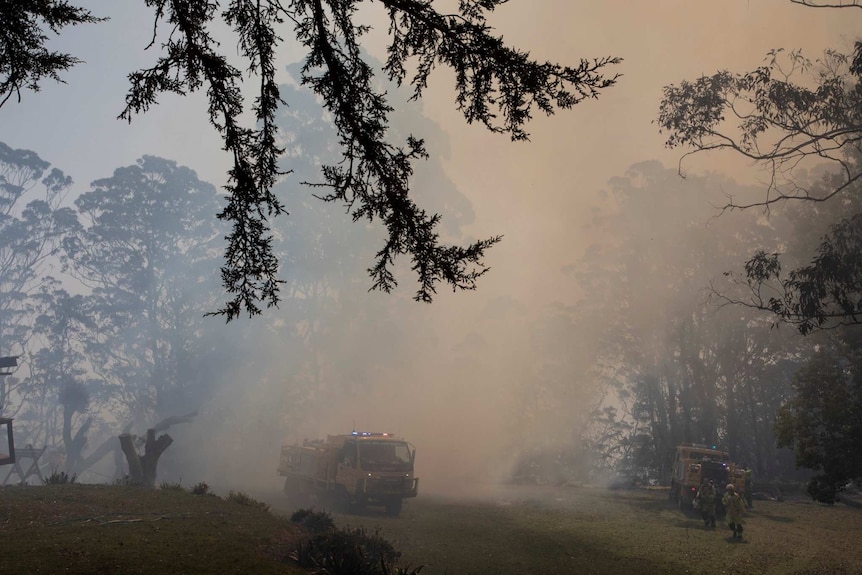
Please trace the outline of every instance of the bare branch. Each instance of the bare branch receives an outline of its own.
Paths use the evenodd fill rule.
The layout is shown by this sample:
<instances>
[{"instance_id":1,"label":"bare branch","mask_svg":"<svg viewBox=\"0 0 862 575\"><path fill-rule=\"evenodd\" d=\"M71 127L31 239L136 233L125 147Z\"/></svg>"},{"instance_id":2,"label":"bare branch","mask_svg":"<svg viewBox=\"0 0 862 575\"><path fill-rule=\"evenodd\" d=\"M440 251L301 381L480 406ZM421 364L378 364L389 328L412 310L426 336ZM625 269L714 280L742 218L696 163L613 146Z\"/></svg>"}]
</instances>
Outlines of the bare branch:
<instances>
[{"instance_id":1,"label":"bare branch","mask_svg":"<svg viewBox=\"0 0 862 575\"><path fill-rule=\"evenodd\" d=\"M839 1L838 3L826 2L819 2L812 0L790 0L792 3L808 7L817 8L862 8L862 4L860 4L859 0L851 0L848 2Z\"/></svg>"}]
</instances>

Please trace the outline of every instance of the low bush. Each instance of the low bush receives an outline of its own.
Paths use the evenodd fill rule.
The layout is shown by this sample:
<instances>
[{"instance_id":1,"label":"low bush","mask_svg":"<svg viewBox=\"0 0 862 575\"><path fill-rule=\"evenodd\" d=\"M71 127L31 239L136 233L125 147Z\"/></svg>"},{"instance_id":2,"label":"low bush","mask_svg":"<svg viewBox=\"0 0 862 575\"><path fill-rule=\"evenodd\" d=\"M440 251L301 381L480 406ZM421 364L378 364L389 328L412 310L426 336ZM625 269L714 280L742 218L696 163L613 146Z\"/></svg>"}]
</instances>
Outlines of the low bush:
<instances>
[{"instance_id":1,"label":"low bush","mask_svg":"<svg viewBox=\"0 0 862 575\"><path fill-rule=\"evenodd\" d=\"M379 531L369 532L364 527L348 528L338 530L327 530L316 533L303 543L299 544L291 558L303 567L317 570L328 575L390 575L401 572L394 565L402 555L389 542L379 535ZM417 573L420 568L408 573Z\"/></svg>"},{"instance_id":2,"label":"low bush","mask_svg":"<svg viewBox=\"0 0 862 575\"><path fill-rule=\"evenodd\" d=\"M129 475L125 475L125 476L114 479L113 485L118 486L128 486L141 487L143 484L139 481L133 480Z\"/></svg>"},{"instance_id":3,"label":"low bush","mask_svg":"<svg viewBox=\"0 0 862 575\"><path fill-rule=\"evenodd\" d=\"M50 475L44 478L43 479L43 485L53 485L74 484L78 478L76 474L69 475L63 471L59 472L55 471Z\"/></svg>"},{"instance_id":4,"label":"low bush","mask_svg":"<svg viewBox=\"0 0 862 575\"><path fill-rule=\"evenodd\" d=\"M317 534L335 530L335 523L332 517L329 513L321 511L315 511L311 509L299 509L291 515L290 520L293 523L304 528L312 533Z\"/></svg>"},{"instance_id":5,"label":"low bush","mask_svg":"<svg viewBox=\"0 0 862 575\"><path fill-rule=\"evenodd\" d=\"M191 490L192 494L197 495L208 495L212 494L210 486L205 482L199 482L193 486Z\"/></svg>"},{"instance_id":6,"label":"low bush","mask_svg":"<svg viewBox=\"0 0 862 575\"><path fill-rule=\"evenodd\" d=\"M268 512L270 508L269 504L255 499L240 491L239 492L231 490L226 499L227 501L231 501L241 505L256 508Z\"/></svg>"},{"instance_id":7,"label":"low bush","mask_svg":"<svg viewBox=\"0 0 862 575\"><path fill-rule=\"evenodd\" d=\"M180 482L162 482L159 487L161 490L180 491L185 491L184 487L182 486Z\"/></svg>"}]
</instances>

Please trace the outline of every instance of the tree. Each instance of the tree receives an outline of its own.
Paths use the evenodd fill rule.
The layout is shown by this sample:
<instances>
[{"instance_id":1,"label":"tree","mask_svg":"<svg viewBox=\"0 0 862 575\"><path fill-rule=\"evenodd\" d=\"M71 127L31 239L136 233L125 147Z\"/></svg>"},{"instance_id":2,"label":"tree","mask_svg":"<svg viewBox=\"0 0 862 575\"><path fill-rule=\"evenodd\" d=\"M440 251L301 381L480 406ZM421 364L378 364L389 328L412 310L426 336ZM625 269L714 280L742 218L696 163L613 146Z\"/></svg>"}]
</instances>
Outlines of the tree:
<instances>
[{"instance_id":1,"label":"tree","mask_svg":"<svg viewBox=\"0 0 862 575\"><path fill-rule=\"evenodd\" d=\"M283 203L273 194L273 186L284 172L279 169L280 145L274 117L282 100L275 78L277 49L283 42L279 26L292 23L294 38L307 50L301 82L315 93L334 120L343 160L322 168L324 199L345 204L355 220L381 221L388 234L371 267L372 288L389 292L398 284L391 268L397 256L409 256L420 283L415 299L430 302L442 281L456 289L474 289L478 278L487 270L482 261L485 252L499 237L476 241L465 247L441 244L437 230L440 218L415 204L410 184L414 163L428 156L422 140L411 135L402 146L386 141L392 108L385 92L374 89L374 71L361 52L361 40L370 28L357 20L359 0L231 0L221 12L215 0L195 2L144 0L155 12L152 46L160 41L163 52L152 67L130 73L131 86L121 118L128 119L154 105L162 92L184 94L204 88L208 96L210 120L233 159L226 186L228 203L217 216L232 225L221 273L223 286L233 297L217 312L230 320L244 312L251 316L261 313L260 305L275 306L279 300L278 259L273 252L270 218L286 212ZM528 138L524 126L535 111L550 114L570 107L614 84L617 76L603 77L602 69L621 60L609 57L581 61L575 67L536 61L527 53L505 45L501 37L494 36L486 16L507 0L459 0L457 12L448 15L433 8L431 0L376 0L387 14L389 42L382 74L399 84L409 80L415 98L421 98L433 68L444 65L455 71L457 104L468 122L479 122L492 131L507 134L516 141ZM234 35L248 72L259 80L251 110L256 126L245 127L240 119L247 110L242 90L242 70L232 64L213 35L222 22ZM32 17L10 21L13 29L33 23ZM44 49L45 38L36 34L30 42L38 49ZM6 48L5 58L14 61L16 53ZM165 38L159 38L160 25L169 28Z\"/></svg>"},{"instance_id":2,"label":"tree","mask_svg":"<svg viewBox=\"0 0 862 575\"><path fill-rule=\"evenodd\" d=\"M857 44L854 58L829 49L814 63L797 51L788 54L777 48L768 54L765 65L747 74L734 74L727 71L666 87L659 111L659 124L667 136L666 146L688 148L679 165L691 154L727 149L766 169L770 177L763 197L757 201L739 203L731 197L724 209L769 208L780 202L840 203L842 214L821 241L814 258L782 275L781 254L758 250L745 264L745 281L750 291L748 299L725 298L729 301L772 312L777 322L795 325L802 333L860 322L862 307L862 279L860 275L859 213L843 203L849 195L858 195L862 169L862 87L859 82L862 71L862 44ZM821 179L807 177L806 170L826 161L834 169ZM800 1L796 3L815 6L816 2Z\"/></svg>"},{"instance_id":3,"label":"tree","mask_svg":"<svg viewBox=\"0 0 862 575\"><path fill-rule=\"evenodd\" d=\"M46 445L53 445L59 435L62 441L65 458L65 470L70 476L83 471L83 452L94 420L93 415L102 404L98 382L88 377L89 365L85 355L95 326L87 306L89 299L82 295L72 295L49 282L37 297L38 312L33 330L40 338L41 347L32 353L30 386L40 389L40 397L29 400L30 408L41 427L31 431L31 437L44 436ZM92 403L94 408L87 414ZM77 419L77 430L73 430ZM58 429L58 417L61 421Z\"/></svg>"},{"instance_id":4,"label":"tree","mask_svg":"<svg viewBox=\"0 0 862 575\"><path fill-rule=\"evenodd\" d=\"M849 482L862 478L862 457L858 448L862 439L862 376L858 336L852 337L835 346L821 348L796 374L793 381L796 396L784 405L779 413L776 426L779 446L791 448L795 452L797 465L821 472L809 481L808 492L816 500L830 504L835 502L839 494Z\"/></svg>"},{"instance_id":5,"label":"tree","mask_svg":"<svg viewBox=\"0 0 862 575\"><path fill-rule=\"evenodd\" d=\"M249 385L222 387L203 415L204 424L188 432L201 434L201 440L173 447L167 454L196 471L217 461L221 477L234 473L246 480L248 465L256 465L256 451L249 448L249 438L271 443L276 450L282 437L295 437L323 414L347 404L360 405L372 394L381 393L394 378L400 378L420 345L424 356L430 352L424 340L431 338L432 327L413 319L428 312L414 307L408 294L400 291L385 297L369 291L362 278L382 239L381 230L363 221L351 226L351 215L319 201L304 189L282 182L273 187L276 194L292 205L291 216L273 221L274 249L285 277L280 292L282 299L277 310L271 310L260 320L231 326L231 347L241 357L269 358L265 361L243 361L232 369ZM462 226L471 222L472 210L468 200L446 176L437 151L448 142L440 127L421 114L419 103L409 101L410 89L378 80L394 108L389 139L397 140L411 131L435 136L429 143L430 160L417 166L412 185L417 200L442 215L440 234L443 241L459 241L463 238ZM279 86L280 93L292 104L279 110L275 121L285 144L282 166L290 165L296 181L314 181L322 166L339 161L335 126L312 92L300 86L302 63L287 67L291 78ZM358 425L372 425L367 414L354 422ZM232 429L243 429L245 433L231 433Z\"/></svg>"},{"instance_id":6,"label":"tree","mask_svg":"<svg viewBox=\"0 0 862 575\"><path fill-rule=\"evenodd\" d=\"M141 438L131 434L127 428L118 438L121 451L125 457L128 468L128 480L137 485L151 489L155 488L157 469L160 457L173 442L173 438L166 433L156 437L157 432L167 431L170 427L179 424L192 422L198 412L194 411L186 414L169 416L147 430L145 438Z\"/></svg>"},{"instance_id":7,"label":"tree","mask_svg":"<svg viewBox=\"0 0 862 575\"><path fill-rule=\"evenodd\" d=\"M684 180L655 162L644 162L631 167L624 176L612 179L594 223L596 241L570 269L583 296L576 324L588 327L599 342L591 361L605 379L615 412L597 411L595 421L597 435L610 434L619 442L618 463L628 472L648 475L662 482L668 478L674 446L682 442L721 443L736 457L745 457L764 474L775 472L772 426L776 410L789 394L789 374L774 367L795 361L794 333L778 332L748 309L718 306L709 296L709 282L723 282L722 271L753 246L772 240L773 228L758 223L755 213L739 213L733 217L713 218L713 203L729 191L747 198L755 191L716 175L694 176Z\"/></svg>"},{"instance_id":8,"label":"tree","mask_svg":"<svg viewBox=\"0 0 862 575\"><path fill-rule=\"evenodd\" d=\"M71 185L71 179L58 169L49 170L50 164L31 151L13 149L0 141L0 348L7 353L14 351L23 355L32 334L32 296L38 291L39 285L48 281L49 271L59 253L62 240L79 228L77 218L71 209L62 205L66 193ZM11 390L7 388L7 378L0 378L0 411L8 406ZM23 394L27 386L23 383L18 388Z\"/></svg>"},{"instance_id":9,"label":"tree","mask_svg":"<svg viewBox=\"0 0 862 575\"><path fill-rule=\"evenodd\" d=\"M782 274L781 256L777 253L758 252L745 264L745 273L752 297L747 301L725 299L729 301L771 311L783 322L796 325L801 334L807 334L820 329L832 329L842 326L862 324L862 212L834 224L817 249L818 253L809 264L791 270L786 275Z\"/></svg>"},{"instance_id":10,"label":"tree","mask_svg":"<svg viewBox=\"0 0 862 575\"><path fill-rule=\"evenodd\" d=\"M16 1L5 1L0 4L0 21L2 25L2 48L0 52L0 107L15 94L20 102L22 88L39 92L41 79L48 78L62 82L59 73L82 61L69 54L47 49L46 44L49 39L44 30L48 27L56 35L66 26L102 21L94 16L86 9L72 6L65 0L31 0L26 2Z\"/></svg>"},{"instance_id":11,"label":"tree","mask_svg":"<svg viewBox=\"0 0 862 575\"><path fill-rule=\"evenodd\" d=\"M210 216L221 201L213 185L200 181L192 170L165 159L145 155L136 165L116 169L111 177L92 182L92 189L75 199L85 230L65 242L64 260L70 272L92 291L88 304L96 335L87 352L96 374L113 388L114 413L138 421L159 417L177 409L196 409L219 370L231 357L221 345L222 329L203 329L203 314L218 298L217 284L209 273L221 250L224 229Z\"/></svg>"},{"instance_id":12,"label":"tree","mask_svg":"<svg viewBox=\"0 0 862 575\"><path fill-rule=\"evenodd\" d=\"M732 198L725 208L767 207L791 199L821 202L830 199L862 177L856 160L862 145L860 106L862 94L848 56L832 50L826 50L822 58L813 62L798 51L787 53L782 49L773 49L767 55L764 65L748 73L736 74L726 71L665 87L658 120L662 132L667 134L666 145L670 148L689 148L680 161L681 174L684 160L690 155L715 151L731 151L766 169L770 177L764 196L758 201L736 203ZM813 190L798 181L799 170L825 161L836 164L840 176L829 189Z\"/></svg>"}]
</instances>

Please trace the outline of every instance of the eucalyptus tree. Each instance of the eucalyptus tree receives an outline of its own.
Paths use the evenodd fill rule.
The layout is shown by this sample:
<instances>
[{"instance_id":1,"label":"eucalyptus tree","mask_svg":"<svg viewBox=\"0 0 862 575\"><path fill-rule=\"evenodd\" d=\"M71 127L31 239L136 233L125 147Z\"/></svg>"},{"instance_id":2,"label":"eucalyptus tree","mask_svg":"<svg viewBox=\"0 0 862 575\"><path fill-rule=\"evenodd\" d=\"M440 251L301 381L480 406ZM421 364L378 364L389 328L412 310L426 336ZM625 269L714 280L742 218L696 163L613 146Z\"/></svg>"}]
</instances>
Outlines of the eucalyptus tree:
<instances>
[{"instance_id":1,"label":"eucalyptus tree","mask_svg":"<svg viewBox=\"0 0 862 575\"><path fill-rule=\"evenodd\" d=\"M762 252L771 255L763 260L765 264L778 259L774 254L781 252L780 264L792 268L788 279L801 285L797 293L828 293L850 311L844 318L831 318L830 324L815 324L805 337L807 351L794 366L792 392L781 399L778 419L774 425L778 443L793 450L798 468L813 471L808 488L809 494L818 501L833 503L850 482L862 479L859 460L846 450L862 433L858 412L862 396L860 389L859 326L852 322L855 305L848 297L848 287L861 294L860 284L851 279L859 274L860 243L859 216L862 211L862 197L858 183L843 189L831 202L799 204L783 211L786 224L777 242ZM808 175L807 184L812 190L820 191L834 187L837 176L827 169ZM779 297L781 286L754 284L772 297ZM818 306L820 300L813 298L799 302L809 306Z\"/></svg>"},{"instance_id":2,"label":"eucalyptus tree","mask_svg":"<svg viewBox=\"0 0 862 575\"><path fill-rule=\"evenodd\" d=\"M581 324L588 325L599 341L597 363L615 391L614 413L601 412L598 423L613 434L630 433L624 440L625 465L633 469L647 469L658 478L666 478L674 445L684 441L724 444L741 456L749 456L754 430L750 422L769 418L764 394L746 393L753 382L768 388L787 386L787 380L758 381L766 366L792 353L781 336L771 333L769 322L750 311L725 308L710 298L709 284L727 281L722 272L753 245L766 242L774 232L747 213L735 220L717 218L707 198L722 197L725 192L751 193L732 182L716 176L681 179L655 162L647 162L631 167L625 177L613 178L602 215L597 218L597 240L572 270L583 293Z\"/></svg>"},{"instance_id":3,"label":"eucalyptus tree","mask_svg":"<svg viewBox=\"0 0 862 575\"><path fill-rule=\"evenodd\" d=\"M822 338L825 344L817 348L810 359L794 374L793 385L794 395L781 408L776 426L779 444L794 450L797 466L815 471L808 484L808 492L814 500L834 504L850 483L862 481L862 458L857 447L862 439L862 426L859 415L862 411L862 355L860 351L860 334L856 331L845 329L835 331Z\"/></svg>"},{"instance_id":4,"label":"eucalyptus tree","mask_svg":"<svg viewBox=\"0 0 862 575\"><path fill-rule=\"evenodd\" d=\"M781 48L770 51L765 64L748 73L723 72L665 87L658 119L668 147L686 149L683 159L692 154L726 151L742 157L767 171L769 177L761 196L749 201L729 200L726 209L761 208L767 212L779 203L837 203L844 212L806 259L795 266L783 263L780 252L757 250L748 256L745 279L750 288L749 298L733 301L773 313L777 322L794 325L803 333L862 322L862 281L860 261L862 216L841 202L850 193L857 195L862 172L859 159L862 155L862 86L862 44L857 43L853 56L829 49L815 62L798 51L784 52ZM830 176L821 180L809 178L807 173L825 164L831 168ZM813 6L833 4L801 1L797 3Z\"/></svg>"},{"instance_id":5,"label":"eucalyptus tree","mask_svg":"<svg viewBox=\"0 0 862 575\"><path fill-rule=\"evenodd\" d=\"M92 189L74 200L85 229L65 244L67 269L91 291L91 311L98 339L88 350L95 374L111 386L113 406L118 417L150 423L152 418L196 408L230 356L228 347L213 344L222 336L216 326L205 324L204 316L221 294L209 271L223 246L224 229L211 216L221 206L222 199L212 185L198 179L192 170L160 157L144 156L134 165L116 169L111 177L92 182Z\"/></svg>"},{"instance_id":6,"label":"eucalyptus tree","mask_svg":"<svg viewBox=\"0 0 862 575\"><path fill-rule=\"evenodd\" d=\"M206 92L209 118L233 160L225 187L229 200L217 216L231 225L221 273L222 284L231 298L217 311L230 320L244 313L255 315L279 302L278 258L274 252L270 219L285 212L285 203L273 191L284 171L279 162L283 149L277 135L276 113L285 101L276 80L277 56L286 39L293 39L305 52L301 83L313 91L335 125L341 160L323 167L324 185L330 189L322 197L346 206L355 219L380 221L385 236L369 267L372 287L389 293L397 283L392 267L397 257L407 256L420 284L415 299L431 302L439 283L457 289L473 289L484 271L483 254L500 238L492 237L461 246L442 243L438 233L439 215L426 212L413 199L411 180L415 163L428 156L422 139L411 135L398 144L386 140L393 106L386 93L374 88L375 71L360 49L371 28L363 21L358 0L229 0L222 9L217 1L144 0L154 11L152 45L162 49L153 66L130 73L130 88L120 118L129 119L154 105L162 93ZM613 57L583 59L571 66L535 60L525 51L507 45L492 29L487 16L508 0L460 0L449 13L435 8L431 0L376 0L370 3L383 11L388 44L385 65L375 72L399 84L409 82L415 98L421 98L434 68L450 68L455 74L456 105L466 120L520 141L528 137L525 126L535 112L549 115L595 97L615 83L616 75L604 76L605 69L621 61ZM0 22L24 46L22 51L3 43L1 57L29 77L51 76L75 61L73 55L61 55L60 63L41 67L27 55L46 51L47 37L41 30L95 19L88 11L63 2L44 0L34 5L3 4ZM242 66L255 81L253 105L246 105ZM237 45L238 56L222 49L219 34L231 34ZM44 12L64 7L62 16L50 20ZM250 111L251 125L244 125L244 115Z\"/></svg>"},{"instance_id":7,"label":"eucalyptus tree","mask_svg":"<svg viewBox=\"0 0 862 575\"><path fill-rule=\"evenodd\" d=\"M32 296L36 294L40 285L59 263L60 247L64 238L79 227L74 211L69 207L64 207L63 202L71 184L71 179L58 169L50 169L50 164L31 151L12 148L0 141L0 348L4 355L24 355L22 363L26 362L26 353L32 334L33 308ZM21 407L20 397L13 399L9 396L16 391L24 393L27 388L25 378L0 378L0 411L10 409L10 400L16 410Z\"/></svg>"},{"instance_id":8,"label":"eucalyptus tree","mask_svg":"<svg viewBox=\"0 0 862 575\"><path fill-rule=\"evenodd\" d=\"M599 341L584 335L584 310L578 306L551 305L544 309L539 316L519 325L513 317L528 311L516 307L505 314L498 303L493 313L505 319L498 324L503 331L509 329L520 334L511 336L514 342L491 356L504 366L499 378L513 378L516 384L514 412L511 417L515 447L521 456L516 474L526 472L542 481L594 481L597 472L603 474L607 471L610 448L605 450L596 434L595 419L604 406L607 394L596 359L602 356ZM505 357L513 349L525 350L523 359L514 363ZM494 353L495 340L484 353ZM504 328L506 321L516 328Z\"/></svg>"},{"instance_id":9,"label":"eucalyptus tree","mask_svg":"<svg viewBox=\"0 0 862 575\"><path fill-rule=\"evenodd\" d=\"M35 391L28 399L24 416L31 421L29 435L33 440L52 447L62 445L63 465L68 475L79 474L103 457L108 452L96 450L85 456L85 448L94 433L107 428L110 416L101 409L110 400L102 381L94 377L88 354L96 340L96 324L91 308L93 299L83 294L71 294L56 281L46 282L35 299L36 318L33 326L40 346L31 353L31 372L29 384Z\"/></svg>"}]
</instances>

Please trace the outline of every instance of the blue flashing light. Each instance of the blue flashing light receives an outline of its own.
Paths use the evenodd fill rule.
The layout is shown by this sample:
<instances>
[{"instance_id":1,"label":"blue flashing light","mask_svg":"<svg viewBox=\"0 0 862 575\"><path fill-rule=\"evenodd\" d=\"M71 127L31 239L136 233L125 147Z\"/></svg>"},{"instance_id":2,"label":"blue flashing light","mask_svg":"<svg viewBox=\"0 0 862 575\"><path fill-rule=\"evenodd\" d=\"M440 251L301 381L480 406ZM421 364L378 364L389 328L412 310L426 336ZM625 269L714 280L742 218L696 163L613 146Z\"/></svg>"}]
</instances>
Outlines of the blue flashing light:
<instances>
[{"instance_id":1,"label":"blue flashing light","mask_svg":"<svg viewBox=\"0 0 862 575\"><path fill-rule=\"evenodd\" d=\"M355 430L351 432L351 435L361 437L369 437L374 436L385 437L389 437L391 434L383 432L372 432L362 431L360 432Z\"/></svg>"}]
</instances>

